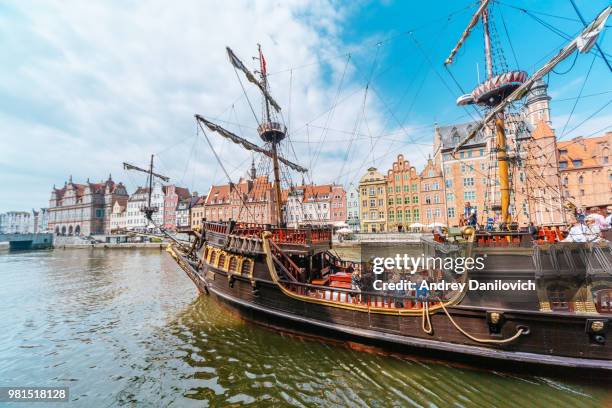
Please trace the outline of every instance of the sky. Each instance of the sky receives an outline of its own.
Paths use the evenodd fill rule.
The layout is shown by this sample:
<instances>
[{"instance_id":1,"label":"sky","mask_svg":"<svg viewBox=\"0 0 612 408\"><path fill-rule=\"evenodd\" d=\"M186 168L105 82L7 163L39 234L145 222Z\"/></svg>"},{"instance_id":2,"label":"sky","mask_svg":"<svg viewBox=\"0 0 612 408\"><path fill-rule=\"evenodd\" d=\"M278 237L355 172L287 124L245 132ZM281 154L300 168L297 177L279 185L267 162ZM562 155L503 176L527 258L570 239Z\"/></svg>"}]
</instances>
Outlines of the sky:
<instances>
[{"instance_id":1,"label":"sky","mask_svg":"<svg viewBox=\"0 0 612 408\"><path fill-rule=\"evenodd\" d=\"M326 0L240 1L179 0L175 1L17 1L0 3L0 212L46 207L53 186L62 187L71 175L74 182L97 182L111 177L126 184L130 193L146 179L140 174L123 170L123 161L145 166L153 153L157 171L170 177L172 182L204 195L211 184L220 184L239 180L254 161L262 173L269 164L210 132L198 132L193 114L198 113L256 144L263 144L255 132L262 108L257 89L238 75L229 63L224 48L229 45L251 70L258 70L257 43L263 46L271 93L282 107L282 119L289 129L281 154L311 169L306 182L356 184L370 165L385 171L400 152L419 170L432 152L433 127L478 119L479 111L457 107L454 100L463 93L471 91L484 76L482 28L478 25L447 71L442 64L478 5L473 1L330 1ZM532 73L583 27L569 0L498 0L491 11L507 66ZM552 125L561 141L578 136L596 136L612 129L612 73L594 52L567 59L547 78L551 100ZM609 4L607 0L575 0L584 17L590 21ZM604 32L598 42L606 54L612 55L612 34ZM301 183L301 175L286 173L285 182ZM218 164L206 138L223 161L223 168Z\"/></svg>"}]
</instances>

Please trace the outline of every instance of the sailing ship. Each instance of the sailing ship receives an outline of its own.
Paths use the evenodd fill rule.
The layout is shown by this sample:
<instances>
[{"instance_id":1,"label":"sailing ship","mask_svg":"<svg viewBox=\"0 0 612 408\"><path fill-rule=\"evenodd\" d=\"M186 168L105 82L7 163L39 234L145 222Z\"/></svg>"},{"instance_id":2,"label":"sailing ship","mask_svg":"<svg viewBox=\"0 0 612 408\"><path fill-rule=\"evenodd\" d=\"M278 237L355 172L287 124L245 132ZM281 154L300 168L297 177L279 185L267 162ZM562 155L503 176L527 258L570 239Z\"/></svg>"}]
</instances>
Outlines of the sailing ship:
<instances>
[{"instance_id":1,"label":"sailing ship","mask_svg":"<svg viewBox=\"0 0 612 408\"><path fill-rule=\"evenodd\" d=\"M406 279L465 283L468 278L487 283L512 283L534 279L536 291L472 291L464 289L425 293L413 291L387 292L374 290L372 286L372 260L366 258L359 262L343 260L332 251L332 229L326 226L304 225L289 229L284 223L280 165L303 174L307 169L281 156L279 147L287 135L287 128L276 119L282 109L271 95L262 51L259 47L260 72L252 73L229 47L227 51L230 63L260 90L263 101L263 116L257 129L264 146L250 142L200 115L195 115L196 122L208 140L207 132L213 132L250 151L261 154L272 161L275 223L270 225L232 221L224 222L205 221L192 231L194 238L190 244L174 240L168 247L168 251L202 294L207 294L234 308L247 318L274 327L383 346L397 350L416 351L441 358L456 358L475 363L499 365L504 362L519 366L546 368L565 367L607 376L612 374L612 319L610 304L612 276L612 254L609 242L562 242L556 230L546 228L542 239L535 239L528 233L512 226L509 208L511 189L503 109L524 96L535 82L572 53L589 50L612 10L609 6L573 40L545 65L530 76L520 71L493 74L488 33L488 0L483 0L446 63L450 63L478 20L483 23L489 77L470 94L459 99L457 103L482 105L488 112L455 149L454 153L486 126L494 126L500 191L501 228L497 231L482 231L470 226L447 230L421 241L424 254L435 257L483 257L485 268L459 274L452 270L422 268ZM361 276L362 287L354 285L353 276ZM242 191L236 191L238 197L245 197Z\"/></svg>"}]
</instances>

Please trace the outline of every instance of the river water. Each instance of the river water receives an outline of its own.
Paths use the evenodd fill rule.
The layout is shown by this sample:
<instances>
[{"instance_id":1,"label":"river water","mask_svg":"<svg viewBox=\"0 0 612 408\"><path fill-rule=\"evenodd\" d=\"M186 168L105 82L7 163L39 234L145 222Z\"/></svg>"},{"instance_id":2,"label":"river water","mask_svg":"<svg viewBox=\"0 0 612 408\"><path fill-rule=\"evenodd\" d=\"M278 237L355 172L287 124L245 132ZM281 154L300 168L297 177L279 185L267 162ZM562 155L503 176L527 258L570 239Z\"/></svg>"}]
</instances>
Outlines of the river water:
<instances>
[{"instance_id":1,"label":"river water","mask_svg":"<svg viewBox=\"0 0 612 408\"><path fill-rule=\"evenodd\" d=\"M192 284L166 253L153 250L57 250L0 254L0 386L69 386L71 404L56 403L52 406L110 407L115 405L192 407L252 404L256 406L323 406L522 407L589 407L612 406L612 396L604 385L585 384L540 377L511 375L435 362L380 354L278 333L244 321L205 296L198 297Z\"/></svg>"}]
</instances>

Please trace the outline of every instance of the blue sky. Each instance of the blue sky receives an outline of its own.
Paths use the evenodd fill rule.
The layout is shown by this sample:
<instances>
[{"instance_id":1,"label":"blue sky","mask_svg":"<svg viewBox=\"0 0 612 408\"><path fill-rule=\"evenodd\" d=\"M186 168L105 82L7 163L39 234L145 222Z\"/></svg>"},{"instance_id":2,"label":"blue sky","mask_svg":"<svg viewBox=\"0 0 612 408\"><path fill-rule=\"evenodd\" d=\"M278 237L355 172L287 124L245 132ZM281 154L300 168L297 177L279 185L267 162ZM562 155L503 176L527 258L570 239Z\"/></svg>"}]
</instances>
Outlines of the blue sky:
<instances>
[{"instance_id":1,"label":"blue sky","mask_svg":"<svg viewBox=\"0 0 612 408\"><path fill-rule=\"evenodd\" d=\"M4 187L0 211L45 207L52 185L61 186L70 174L76 182L105 180L109 173L132 189L144 182L138 175L121 170L122 161L145 163L149 154L156 153L160 169L175 182L205 194L211 183L227 182L201 134L197 134L192 114L199 113L214 119L249 140L260 143L254 130L256 123L239 83L225 56L224 45L230 45L252 70L257 41L262 44L267 59L272 92L282 105L293 143L283 148L289 158L311 167L314 182L356 182L370 164L385 170L399 152L420 168L430 152L434 123L445 124L470 120L468 113L454 104L462 89L469 91L477 84L477 63L483 78L482 29L478 25L449 69L459 86L442 65L477 6L472 1L437 1L331 2L323 0L201 2L196 0L135 2L75 2L51 1L43 2L16 1L0 4L0 181ZM493 17L508 65L531 73L566 41L537 19L572 37L582 27L569 1L508 0L495 2ZM557 68L564 75L552 74L548 77L553 126L562 139L601 133L612 126L612 106L606 106L596 117L573 129L612 98L612 75L600 57L580 54L571 70L572 57ZM211 134L215 149L226 158L226 167L234 181L244 173L253 157ZM576 1L586 19L590 20L609 3L604 0ZM612 53L612 36L607 32L598 42L607 54ZM247 88L247 94L257 113L261 110L255 89ZM584 83L582 98L574 109L574 102ZM291 175L291 181L299 182L299 176ZM266 165L256 157L260 169Z\"/></svg>"}]
</instances>

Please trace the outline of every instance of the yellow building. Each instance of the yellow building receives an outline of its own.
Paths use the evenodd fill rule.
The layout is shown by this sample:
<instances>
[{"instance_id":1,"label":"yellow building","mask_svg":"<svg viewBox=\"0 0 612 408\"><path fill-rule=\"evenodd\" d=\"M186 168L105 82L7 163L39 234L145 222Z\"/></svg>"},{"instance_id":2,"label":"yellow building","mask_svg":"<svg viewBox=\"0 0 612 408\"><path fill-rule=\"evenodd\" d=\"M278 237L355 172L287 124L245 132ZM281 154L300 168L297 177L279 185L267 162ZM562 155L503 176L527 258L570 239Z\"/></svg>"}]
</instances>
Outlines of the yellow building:
<instances>
[{"instance_id":1,"label":"yellow building","mask_svg":"<svg viewBox=\"0 0 612 408\"><path fill-rule=\"evenodd\" d=\"M371 167L361 179L359 185L361 204L360 212L361 228L361 232L382 232L387 231L386 214L386 196L387 178L380 173L376 168Z\"/></svg>"}]
</instances>

